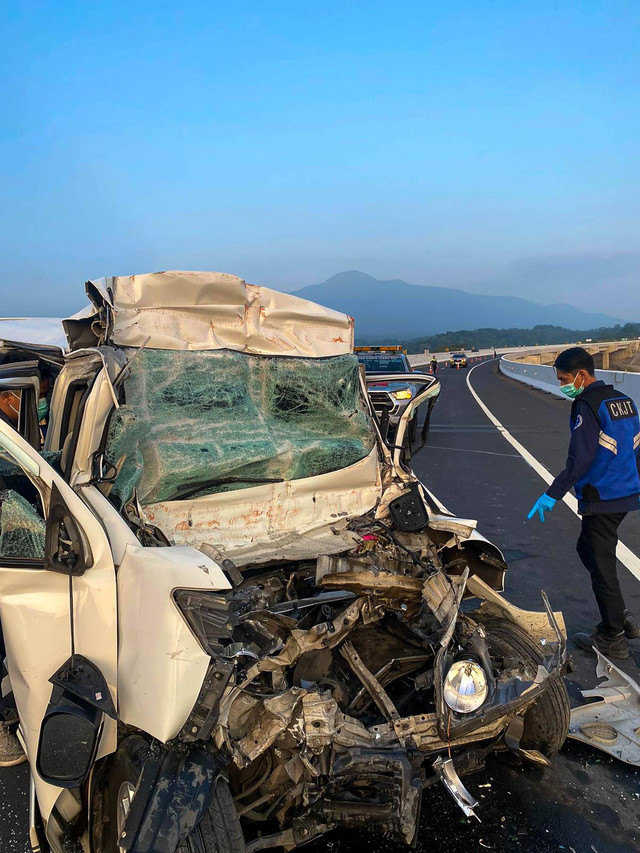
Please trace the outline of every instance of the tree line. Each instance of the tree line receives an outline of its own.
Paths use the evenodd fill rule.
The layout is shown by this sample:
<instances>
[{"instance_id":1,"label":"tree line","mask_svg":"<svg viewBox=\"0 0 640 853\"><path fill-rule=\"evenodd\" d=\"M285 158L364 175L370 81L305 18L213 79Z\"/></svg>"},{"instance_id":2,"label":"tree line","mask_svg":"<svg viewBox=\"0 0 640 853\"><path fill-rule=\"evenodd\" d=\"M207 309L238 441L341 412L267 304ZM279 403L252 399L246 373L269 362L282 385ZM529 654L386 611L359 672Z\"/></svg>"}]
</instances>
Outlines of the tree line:
<instances>
[{"instance_id":1,"label":"tree line","mask_svg":"<svg viewBox=\"0 0 640 853\"><path fill-rule=\"evenodd\" d=\"M510 328L483 328L472 330L447 331L442 333L417 338L369 339L357 340L360 345L401 344L411 353L417 353L427 349L433 352L448 350L479 349L519 346L535 346L540 345L585 342L588 338L593 341L622 340L640 337L640 323L627 323L613 326L582 330L574 330L552 325L537 325L530 329Z\"/></svg>"}]
</instances>

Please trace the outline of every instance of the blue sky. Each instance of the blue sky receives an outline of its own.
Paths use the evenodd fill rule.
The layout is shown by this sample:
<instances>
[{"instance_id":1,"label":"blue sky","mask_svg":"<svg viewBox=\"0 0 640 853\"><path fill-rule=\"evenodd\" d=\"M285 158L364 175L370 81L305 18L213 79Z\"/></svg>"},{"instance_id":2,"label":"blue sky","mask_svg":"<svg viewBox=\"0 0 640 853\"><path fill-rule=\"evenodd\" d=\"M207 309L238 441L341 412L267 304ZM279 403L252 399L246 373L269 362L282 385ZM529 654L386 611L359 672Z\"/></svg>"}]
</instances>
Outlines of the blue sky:
<instances>
[{"instance_id":1,"label":"blue sky","mask_svg":"<svg viewBox=\"0 0 640 853\"><path fill-rule=\"evenodd\" d=\"M294 2L108 2L9 2L2 7L3 52L0 58L0 225L1 314L62 314L83 304L82 282L91 277L174 268L221 269L270 286L293 289L354 267L379 277L585 304L606 297L610 313L640 316L640 99L640 7L637 2L488 2Z\"/></svg>"}]
</instances>

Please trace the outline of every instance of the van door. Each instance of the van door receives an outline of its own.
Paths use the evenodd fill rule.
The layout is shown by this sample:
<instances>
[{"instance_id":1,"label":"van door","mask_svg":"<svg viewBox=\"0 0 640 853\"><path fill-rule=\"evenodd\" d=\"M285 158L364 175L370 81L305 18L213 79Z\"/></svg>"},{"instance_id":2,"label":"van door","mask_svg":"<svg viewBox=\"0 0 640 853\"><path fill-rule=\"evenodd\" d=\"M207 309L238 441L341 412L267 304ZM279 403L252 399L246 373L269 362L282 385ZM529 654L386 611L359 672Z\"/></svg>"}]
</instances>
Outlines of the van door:
<instances>
[{"instance_id":1,"label":"van door","mask_svg":"<svg viewBox=\"0 0 640 853\"><path fill-rule=\"evenodd\" d=\"M72 641L70 605L73 600L75 651L87 658L102 672L114 703L117 703L117 637L115 572L108 540L102 526L92 512L35 449L10 426L0 420L0 620L6 651L6 666L20 721L20 728L34 780L40 811L46 821L62 789L45 783L36 772L36 759L41 724L51 696L50 677L70 658ZM83 573L70 578L47 552L46 542L55 542L61 523L73 527L72 546L78 552L75 571ZM97 757L109 754L116 747L116 722L105 716ZM53 495L57 510L51 513ZM65 521L59 521L61 508Z\"/></svg>"},{"instance_id":2,"label":"van door","mask_svg":"<svg viewBox=\"0 0 640 853\"><path fill-rule=\"evenodd\" d=\"M396 381L405 384L412 394L412 398L404 410L397 425L392 448L394 462L397 467L401 465L409 466L411 457L426 444L432 408L441 390L440 382L431 374L410 373L412 374L392 374L376 376L375 381Z\"/></svg>"}]
</instances>

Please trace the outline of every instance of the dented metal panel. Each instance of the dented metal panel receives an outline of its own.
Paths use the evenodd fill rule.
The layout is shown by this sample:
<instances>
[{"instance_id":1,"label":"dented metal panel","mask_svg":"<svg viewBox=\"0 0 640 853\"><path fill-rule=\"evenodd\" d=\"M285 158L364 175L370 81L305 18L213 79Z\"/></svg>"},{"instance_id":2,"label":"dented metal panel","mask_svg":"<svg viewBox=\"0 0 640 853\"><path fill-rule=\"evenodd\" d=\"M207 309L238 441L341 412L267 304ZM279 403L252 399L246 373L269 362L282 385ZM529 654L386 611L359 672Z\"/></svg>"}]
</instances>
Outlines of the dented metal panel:
<instances>
[{"instance_id":1,"label":"dented metal panel","mask_svg":"<svg viewBox=\"0 0 640 853\"><path fill-rule=\"evenodd\" d=\"M144 507L144 519L160 527L173 542L197 546L208 541L217 546L240 566L274 559L287 560L314 558L319 554L337 553L354 546L357 538L347 530L347 522L351 517L363 515L374 507L381 493L380 475L376 447L366 458L347 468L314 477L286 482L261 485L239 491L216 494L189 500L161 502Z\"/></svg>"},{"instance_id":2,"label":"dented metal panel","mask_svg":"<svg viewBox=\"0 0 640 853\"><path fill-rule=\"evenodd\" d=\"M197 699L211 660L172 602L171 593L177 586L205 590L227 590L230 585L220 568L206 555L187 547L161 548L145 548L140 545L128 545L117 575L119 635L118 668L119 696L119 720L147 732L161 741L167 741L178 733L185 723Z\"/></svg>"},{"instance_id":3,"label":"dented metal panel","mask_svg":"<svg viewBox=\"0 0 640 853\"><path fill-rule=\"evenodd\" d=\"M260 355L286 355L318 358L349 353L353 347L353 320L346 315L293 295L246 283L242 278L225 273L190 271L167 271L149 274L113 277L89 283L88 292L97 308L103 311L101 318L105 324L104 334L117 346L199 350L228 349ZM79 319L65 324L71 347L89 323L95 324L100 315L98 310L82 328Z\"/></svg>"}]
</instances>

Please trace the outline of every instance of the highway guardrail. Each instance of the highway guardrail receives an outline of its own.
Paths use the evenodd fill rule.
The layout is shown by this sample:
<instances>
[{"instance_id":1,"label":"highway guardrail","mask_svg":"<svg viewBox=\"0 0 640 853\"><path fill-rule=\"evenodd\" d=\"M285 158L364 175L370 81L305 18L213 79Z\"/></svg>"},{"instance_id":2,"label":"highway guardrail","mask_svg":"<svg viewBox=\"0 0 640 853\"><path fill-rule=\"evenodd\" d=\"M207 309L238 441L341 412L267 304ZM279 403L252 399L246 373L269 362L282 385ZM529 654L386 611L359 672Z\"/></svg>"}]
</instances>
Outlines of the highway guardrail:
<instances>
[{"instance_id":1,"label":"highway guardrail","mask_svg":"<svg viewBox=\"0 0 640 853\"><path fill-rule=\"evenodd\" d=\"M554 368L550 365L535 364L513 359L504 354L499 361L499 370L506 376L534 387L566 399L560 392ZM597 378L602 380L628 395L640 405L640 373L624 371L596 369L595 374Z\"/></svg>"}]
</instances>

